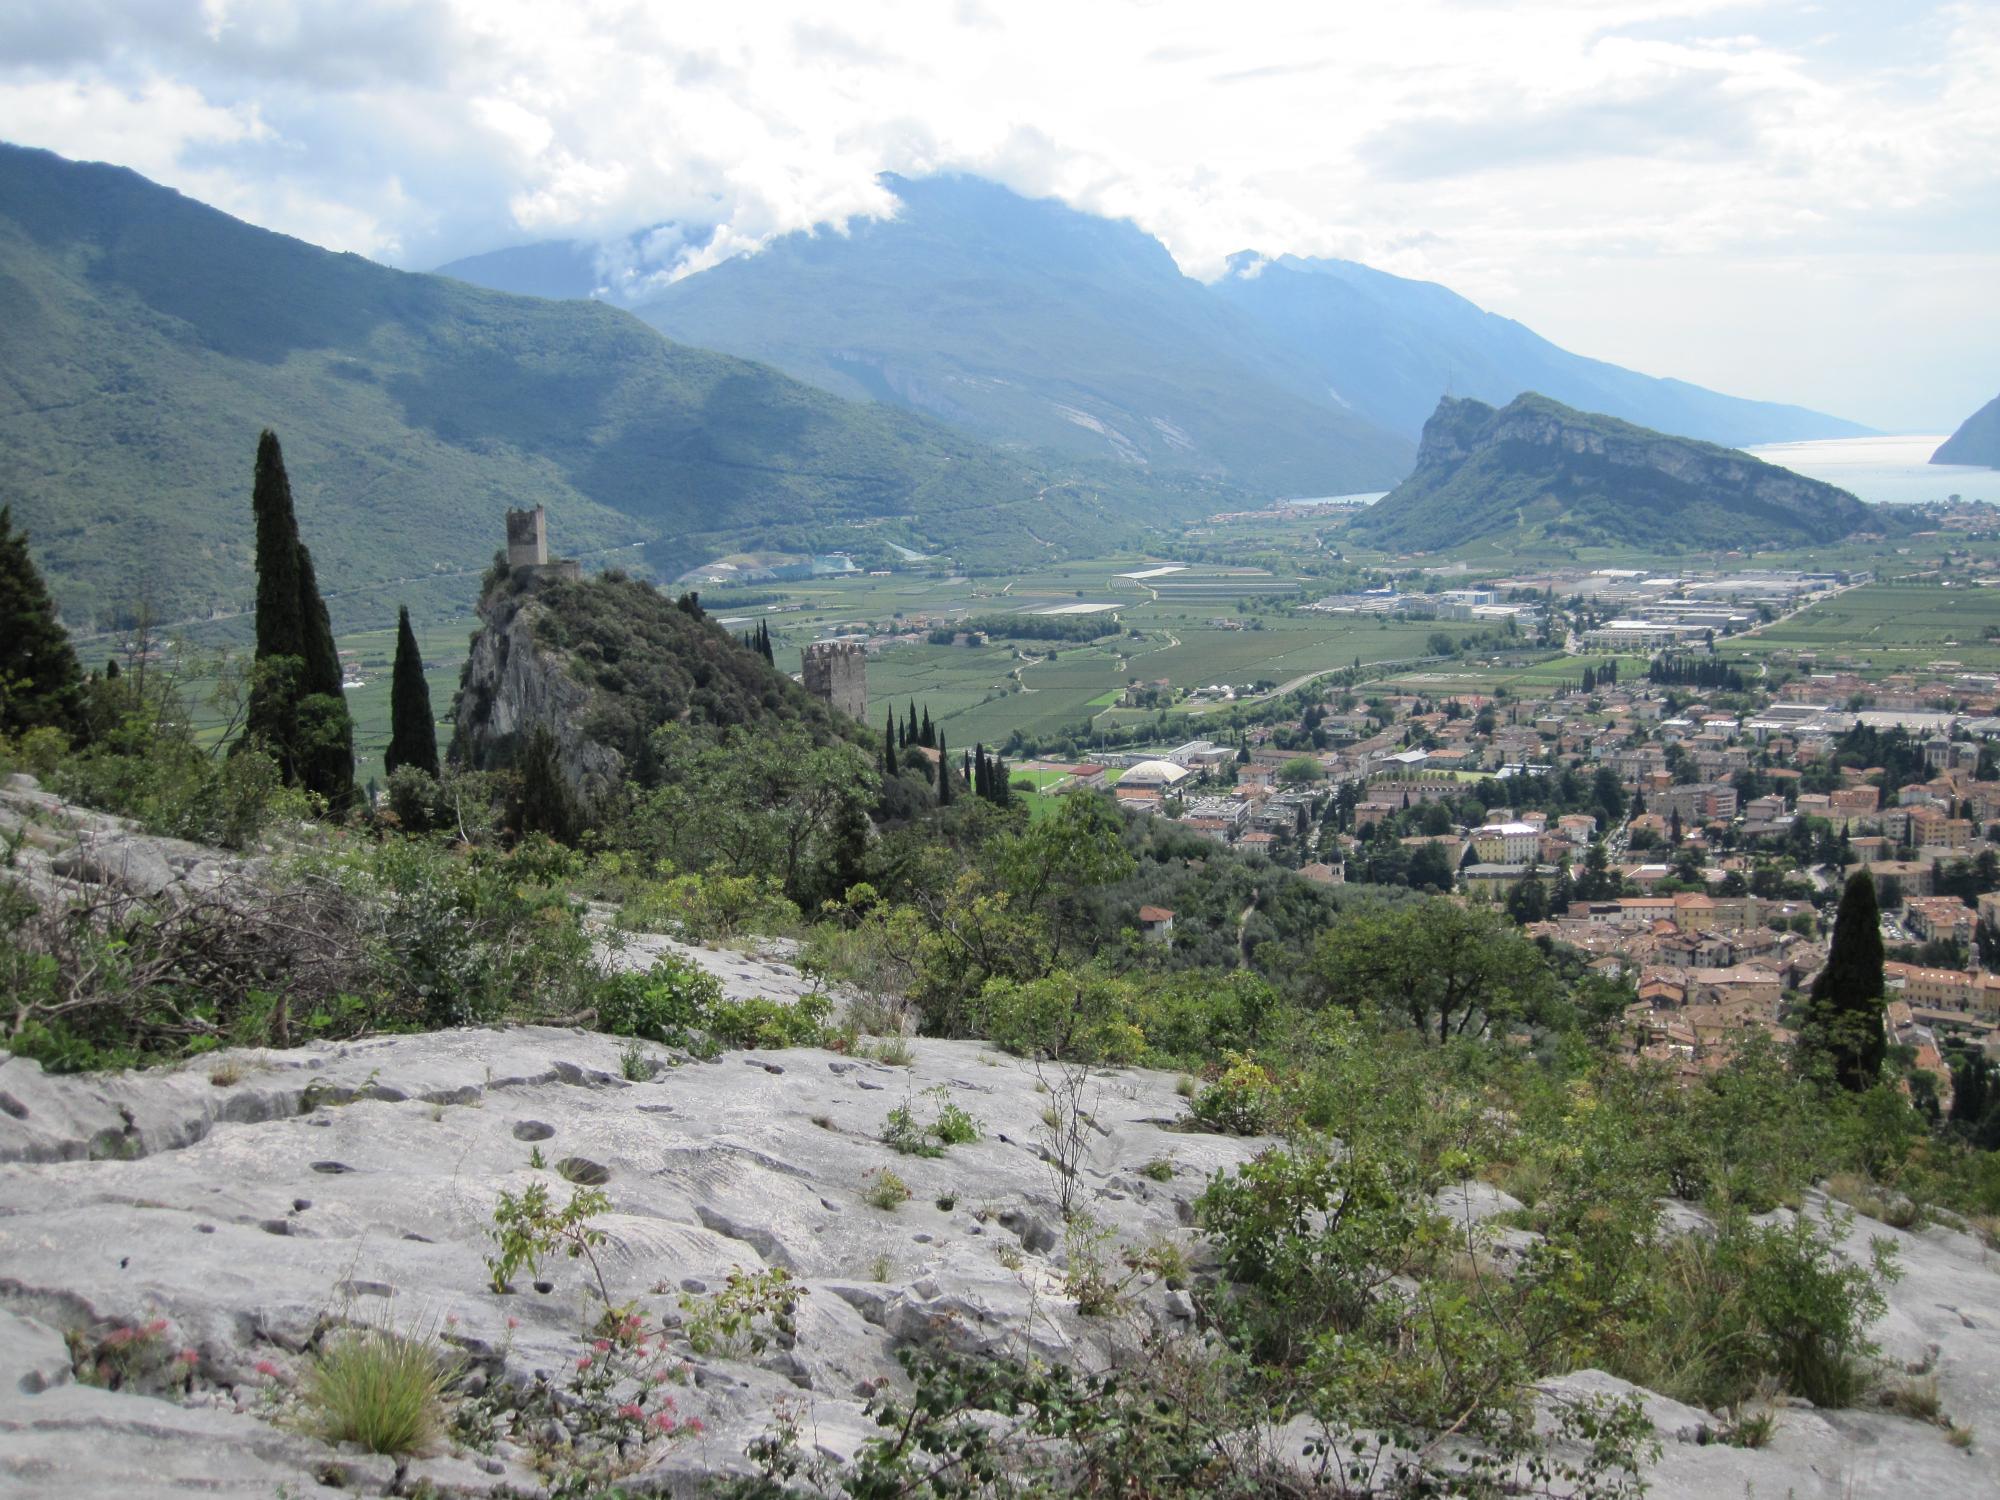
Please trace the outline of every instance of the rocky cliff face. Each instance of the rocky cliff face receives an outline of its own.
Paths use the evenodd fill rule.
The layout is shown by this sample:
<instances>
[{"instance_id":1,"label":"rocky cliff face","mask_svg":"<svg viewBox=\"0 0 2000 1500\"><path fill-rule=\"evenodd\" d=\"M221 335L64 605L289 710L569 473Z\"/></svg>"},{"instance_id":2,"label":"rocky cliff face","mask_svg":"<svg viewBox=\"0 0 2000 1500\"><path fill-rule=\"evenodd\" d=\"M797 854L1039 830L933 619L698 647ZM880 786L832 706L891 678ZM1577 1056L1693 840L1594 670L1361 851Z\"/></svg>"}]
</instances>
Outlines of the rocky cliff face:
<instances>
[{"instance_id":1,"label":"rocky cliff face","mask_svg":"<svg viewBox=\"0 0 2000 1500\"><path fill-rule=\"evenodd\" d=\"M1352 524L1356 538L1395 548L1434 550L1516 529L1557 537L1679 547L1825 541L1883 524L1880 516L1847 492L1758 460L1740 451L1666 435L1597 414L1580 412L1530 392L1499 410L1472 399L1444 398L1426 424L1416 466L1410 477Z\"/></svg>"},{"instance_id":2,"label":"rocky cliff face","mask_svg":"<svg viewBox=\"0 0 2000 1500\"><path fill-rule=\"evenodd\" d=\"M1931 463L1977 465L2000 469L2000 397L1996 397L1967 419L1947 441L1936 450L1931 459Z\"/></svg>"},{"instance_id":3,"label":"rocky cliff face","mask_svg":"<svg viewBox=\"0 0 2000 1500\"><path fill-rule=\"evenodd\" d=\"M538 726L546 726L554 736L561 765L573 788L590 800L617 784L625 769L625 757L617 748L590 737L588 716L593 690L573 672L569 656L537 636L537 625L548 614L547 592L579 586L553 574L526 581L505 580L488 590L478 606L482 627L474 639L454 706L453 759L476 770L511 768L520 749Z\"/></svg>"}]
</instances>

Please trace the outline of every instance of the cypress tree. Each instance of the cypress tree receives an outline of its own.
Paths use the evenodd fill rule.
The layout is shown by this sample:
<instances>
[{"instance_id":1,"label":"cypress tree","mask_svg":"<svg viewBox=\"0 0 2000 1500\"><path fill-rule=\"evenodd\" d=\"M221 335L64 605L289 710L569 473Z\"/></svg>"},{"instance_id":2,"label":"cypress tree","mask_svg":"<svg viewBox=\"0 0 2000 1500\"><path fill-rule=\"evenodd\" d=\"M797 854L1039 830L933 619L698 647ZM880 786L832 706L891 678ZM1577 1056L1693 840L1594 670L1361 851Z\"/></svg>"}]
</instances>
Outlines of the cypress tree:
<instances>
[{"instance_id":1,"label":"cypress tree","mask_svg":"<svg viewBox=\"0 0 2000 1500\"><path fill-rule=\"evenodd\" d=\"M886 777L892 778L899 774L896 753L896 731L893 710L889 710L885 718L885 734L883 756L883 770Z\"/></svg>"},{"instance_id":2,"label":"cypress tree","mask_svg":"<svg viewBox=\"0 0 2000 1500\"><path fill-rule=\"evenodd\" d=\"M916 706L912 698L909 705L907 725L903 740L905 746L925 743L919 737Z\"/></svg>"},{"instance_id":3,"label":"cypress tree","mask_svg":"<svg viewBox=\"0 0 2000 1500\"><path fill-rule=\"evenodd\" d=\"M301 615L304 625L304 652L298 682L297 718L301 780L306 789L323 797L335 814L343 813L354 797L352 720L345 702L341 669L328 611L319 593L309 551L301 542L297 549Z\"/></svg>"},{"instance_id":4,"label":"cypress tree","mask_svg":"<svg viewBox=\"0 0 2000 1500\"><path fill-rule=\"evenodd\" d=\"M937 770L937 790L939 807L948 806L952 800L951 782L948 758L943 737L940 733L936 748L938 753Z\"/></svg>"},{"instance_id":5,"label":"cypress tree","mask_svg":"<svg viewBox=\"0 0 2000 1500\"><path fill-rule=\"evenodd\" d=\"M258 667L246 712L246 738L261 741L277 758L288 784L300 779L296 753L298 680L303 667L305 629L300 605L299 566L300 543L282 453L275 433L266 428L261 435L256 458L253 494L257 576L255 657Z\"/></svg>"},{"instance_id":6,"label":"cypress tree","mask_svg":"<svg viewBox=\"0 0 2000 1500\"><path fill-rule=\"evenodd\" d=\"M983 744L976 744L973 754L973 773L971 779L971 789L975 795L984 798L989 796L987 765Z\"/></svg>"},{"instance_id":7,"label":"cypress tree","mask_svg":"<svg viewBox=\"0 0 2000 1500\"><path fill-rule=\"evenodd\" d=\"M53 727L75 738L83 731L82 673L71 643L56 616L54 602L28 550L26 534L12 530L11 507L0 507L0 734L17 735L32 728Z\"/></svg>"},{"instance_id":8,"label":"cypress tree","mask_svg":"<svg viewBox=\"0 0 2000 1500\"><path fill-rule=\"evenodd\" d=\"M1012 794L1008 773L1003 759L996 752L989 764L989 780L992 790L992 799L997 806L1004 808L1011 806Z\"/></svg>"},{"instance_id":9,"label":"cypress tree","mask_svg":"<svg viewBox=\"0 0 2000 1500\"><path fill-rule=\"evenodd\" d=\"M934 729L926 706L923 712L920 743L929 748L935 748L936 744Z\"/></svg>"},{"instance_id":10,"label":"cypress tree","mask_svg":"<svg viewBox=\"0 0 2000 1500\"><path fill-rule=\"evenodd\" d=\"M1813 984L1808 999L1801 1043L1827 1058L1837 1081L1850 1090L1863 1091L1877 1083L1886 1049L1884 1026L1884 954L1877 894L1872 875L1864 867L1849 878L1838 907L1827 964Z\"/></svg>"},{"instance_id":11,"label":"cypress tree","mask_svg":"<svg viewBox=\"0 0 2000 1500\"><path fill-rule=\"evenodd\" d=\"M392 674L391 699L392 737L385 756L385 768L390 775L404 765L412 766L435 778L439 775L434 712L407 606L399 610L398 639Z\"/></svg>"},{"instance_id":12,"label":"cypress tree","mask_svg":"<svg viewBox=\"0 0 2000 1500\"><path fill-rule=\"evenodd\" d=\"M256 614L256 674L246 716L246 741L262 742L277 758L286 781L320 794L336 812L345 809L353 794L352 722L345 704L338 655L326 608L318 590L311 558L299 537L288 478L276 434L266 428L260 436L253 491L258 579Z\"/></svg>"}]
</instances>

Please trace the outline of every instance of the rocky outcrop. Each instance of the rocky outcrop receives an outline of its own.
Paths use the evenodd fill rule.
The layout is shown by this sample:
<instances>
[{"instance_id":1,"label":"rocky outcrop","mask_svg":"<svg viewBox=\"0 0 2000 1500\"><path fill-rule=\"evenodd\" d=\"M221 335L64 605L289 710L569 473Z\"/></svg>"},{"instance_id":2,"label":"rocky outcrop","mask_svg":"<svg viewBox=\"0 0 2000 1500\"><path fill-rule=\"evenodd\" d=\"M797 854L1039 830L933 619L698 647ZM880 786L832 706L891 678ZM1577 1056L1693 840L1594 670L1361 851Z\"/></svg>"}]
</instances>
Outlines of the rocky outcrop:
<instances>
[{"instance_id":1,"label":"rocky outcrop","mask_svg":"<svg viewBox=\"0 0 2000 1500\"><path fill-rule=\"evenodd\" d=\"M1398 549L1435 550L1512 531L1678 547L1824 542L1885 523L1875 511L1846 492L1728 448L1662 434L1608 417L1578 411L1529 392L1499 410L1474 400L1445 397L1427 423L1412 476L1351 523L1355 538Z\"/></svg>"},{"instance_id":2,"label":"rocky outcrop","mask_svg":"<svg viewBox=\"0 0 2000 1500\"><path fill-rule=\"evenodd\" d=\"M77 806L42 788L34 777L18 773L0 779L0 843L11 851L0 876L45 901L70 900L89 893L165 903L227 898L252 886L261 862L203 845L147 833L133 820Z\"/></svg>"},{"instance_id":3,"label":"rocky outcrop","mask_svg":"<svg viewBox=\"0 0 2000 1500\"><path fill-rule=\"evenodd\" d=\"M454 707L453 758L478 771L513 767L518 752L537 727L546 727L554 737L559 762L571 786L589 802L620 782L626 759L617 749L590 736L587 726L593 691L572 672L570 657L538 638L536 624L548 608L544 591L574 586L558 575L504 579L486 592L477 609L483 626L474 636Z\"/></svg>"},{"instance_id":4,"label":"rocky outcrop","mask_svg":"<svg viewBox=\"0 0 2000 1500\"><path fill-rule=\"evenodd\" d=\"M1935 451L1930 462L1937 464L1960 464L2000 468L2000 397L1996 397L1966 419L1948 440Z\"/></svg>"},{"instance_id":5,"label":"rocky outcrop","mask_svg":"<svg viewBox=\"0 0 2000 1500\"><path fill-rule=\"evenodd\" d=\"M425 1480L444 1493L535 1492L529 1452L505 1442L396 1461L326 1446L277 1418L316 1338L340 1323L434 1329L468 1361L473 1389L524 1389L588 1352L589 1272L560 1256L510 1295L493 1292L485 1259L497 1195L539 1182L600 1181L609 1201L598 1255L612 1297L673 1323L681 1300L721 1289L732 1270L787 1269L803 1289L792 1333L759 1353L692 1354L678 1408L703 1431L650 1453L634 1487L688 1493L707 1475L735 1470L780 1403L805 1416L813 1445L846 1454L872 1429L863 1409L907 1342L1097 1364L1131 1359L1144 1327L1185 1325L1193 1305L1171 1286L1153 1285L1120 1317L1080 1317L1064 1280L1075 1255L1042 1139L1050 1100L1032 1068L978 1043L916 1040L908 1068L817 1050L726 1054L708 1063L564 1029L468 1030L276 1051L222 1052L177 1069L109 1077L54 1077L19 1059L0 1063L0 1489L107 1499L196 1487L216 1495L414 1492ZM1848 1249L1865 1256L1867 1234L1891 1239L1904 1272L1877 1333L1889 1360L1933 1371L1944 1408L1979 1435L1968 1454L1934 1426L1878 1410L1830 1412L1780 1405L1769 1444L1755 1451L1717 1443L1718 1417L1649 1396L1664 1453L1647 1475L1654 1496L2000 1493L1982 1446L2000 1427L2000 1277L1977 1239L1951 1230L1896 1231L1864 1221ZM1185 1131L1171 1075L1122 1069L1089 1076L1090 1145L1078 1179L1081 1205L1125 1247L1167 1241L1204 1266L1189 1207L1210 1174L1235 1168L1263 1143ZM982 1138L934 1159L896 1155L880 1140L888 1110L940 1088L981 1122ZM158 1328L172 1380L113 1391L88 1382L89 1360L118 1330ZM1441 1196L1438 1208L1473 1229L1511 1204L1476 1182ZM1587 1370L1546 1384L1551 1403L1628 1387ZM910 1196L888 1210L869 1197L885 1170L902 1177ZM1256 1439L1281 1452L1290 1434L1278 1428Z\"/></svg>"}]
</instances>

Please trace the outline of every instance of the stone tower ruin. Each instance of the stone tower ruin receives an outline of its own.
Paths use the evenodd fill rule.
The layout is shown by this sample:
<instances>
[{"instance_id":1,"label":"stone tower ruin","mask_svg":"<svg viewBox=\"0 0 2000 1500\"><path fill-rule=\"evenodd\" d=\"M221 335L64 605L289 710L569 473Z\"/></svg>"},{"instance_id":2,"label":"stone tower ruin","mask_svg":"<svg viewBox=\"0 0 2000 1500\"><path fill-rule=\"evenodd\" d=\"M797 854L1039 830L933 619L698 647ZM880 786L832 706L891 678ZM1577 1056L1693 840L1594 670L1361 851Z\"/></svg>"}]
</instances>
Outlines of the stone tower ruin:
<instances>
[{"instance_id":1,"label":"stone tower ruin","mask_svg":"<svg viewBox=\"0 0 2000 1500\"><path fill-rule=\"evenodd\" d=\"M579 563L573 559L551 558L548 546L545 507L538 506L530 510L509 510L506 514L506 559L510 571L518 577L534 584L551 580L576 580L581 576Z\"/></svg>"},{"instance_id":2,"label":"stone tower ruin","mask_svg":"<svg viewBox=\"0 0 2000 1500\"><path fill-rule=\"evenodd\" d=\"M857 720L865 719L867 704L865 672L865 652L854 643L824 642L809 645L804 649L802 679L807 692Z\"/></svg>"},{"instance_id":3,"label":"stone tower ruin","mask_svg":"<svg viewBox=\"0 0 2000 1500\"><path fill-rule=\"evenodd\" d=\"M549 562L545 507L537 506L530 510L510 510L506 513L507 561L510 568L545 566Z\"/></svg>"}]
</instances>

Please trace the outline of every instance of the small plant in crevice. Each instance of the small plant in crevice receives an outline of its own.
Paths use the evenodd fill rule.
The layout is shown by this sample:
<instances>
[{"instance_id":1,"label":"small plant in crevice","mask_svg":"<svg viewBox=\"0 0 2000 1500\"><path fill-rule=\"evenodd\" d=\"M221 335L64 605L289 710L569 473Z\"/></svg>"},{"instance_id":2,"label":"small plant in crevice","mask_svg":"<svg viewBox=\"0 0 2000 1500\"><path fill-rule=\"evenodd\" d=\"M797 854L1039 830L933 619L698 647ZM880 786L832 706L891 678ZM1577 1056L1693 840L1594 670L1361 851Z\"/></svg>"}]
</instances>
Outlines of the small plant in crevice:
<instances>
[{"instance_id":1,"label":"small plant in crevice","mask_svg":"<svg viewBox=\"0 0 2000 1500\"><path fill-rule=\"evenodd\" d=\"M637 1042L632 1042L622 1049L619 1056L621 1075L628 1082L646 1082L653 1076L654 1066L650 1058Z\"/></svg>"},{"instance_id":2,"label":"small plant in crevice","mask_svg":"<svg viewBox=\"0 0 2000 1500\"><path fill-rule=\"evenodd\" d=\"M185 1389L191 1382L200 1360L193 1349L172 1350L169 1321L156 1317L142 1324L121 1324L96 1337L74 1329L65 1336L73 1372L79 1382L115 1391L128 1389L149 1390Z\"/></svg>"},{"instance_id":3,"label":"small plant in crevice","mask_svg":"<svg viewBox=\"0 0 2000 1500\"><path fill-rule=\"evenodd\" d=\"M697 1354L737 1357L760 1354L774 1341L786 1344L796 1336L796 1307L805 1291L784 1268L772 1267L755 1273L734 1266L721 1290L704 1295L684 1293L678 1300L683 1317L682 1332L692 1350Z\"/></svg>"},{"instance_id":4,"label":"small plant in crevice","mask_svg":"<svg viewBox=\"0 0 2000 1500\"><path fill-rule=\"evenodd\" d=\"M504 1441L526 1450L530 1464L544 1476L550 1500L598 1500L621 1493L619 1481L656 1461L664 1447L698 1435L705 1429L699 1417L684 1415L670 1386L692 1384L693 1368L674 1350L670 1330L648 1327L639 1313L627 1307L607 1310L590 1338L558 1376L543 1370L525 1386L494 1380L479 1394L460 1402L452 1416L452 1438L482 1452Z\"/></svg>"},{"instance_id":5,"label":"small plant in crevice","mask_svg":"<svg viewBox=\"0 0 2000 1500\"><path fill-rule=\"evenodd\" d=\"M941 1157L949 1146L977 1141L980 1133L979 1122L951 1099L949 1089L940 1084L924 1091L922 1098L934 1102L929 1120L920 1120L910 1100L894 1107L887 1116L882 1136L883 1142L900 1153L928 1157Z\"/></svg>"},{"instance_id":6,"label":"small plant in crevice","mask_svg":"<svg viewBox=\"0 0 2000 1500\"><path fill-rule=\"evenodd\" d=\"M907 1183L895 1172L886 1168L872 1170L864 1176L863 1200L873 1207L886 1212L893 1212L904 1202L911 1198L912 1192Z\"/></svg>"},{"instance_id":7,"label":"small plant in crevice","mask_svg":"<svg viewBox=\"0 0 2000 1500\"><path fill-rule=\"evenodd\" d=\"M492 1291L503 1294L512 1291L513 1278L524 1272L531 1280L538 1275L542 1261L558 1252L588 1262L604 1305L608 1308L613 1304L594 1250L605 1242L605 1234L591 1225L591 1217L609 1210L607 1195L594 1187L576 1187L563 1209L553 1207L546 1183L534 1182L518 1195L502 1190L489 1233L497 1252L486 1257Z\"/></svg>"}]
</instances>

